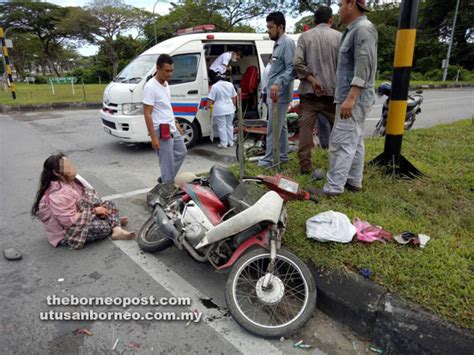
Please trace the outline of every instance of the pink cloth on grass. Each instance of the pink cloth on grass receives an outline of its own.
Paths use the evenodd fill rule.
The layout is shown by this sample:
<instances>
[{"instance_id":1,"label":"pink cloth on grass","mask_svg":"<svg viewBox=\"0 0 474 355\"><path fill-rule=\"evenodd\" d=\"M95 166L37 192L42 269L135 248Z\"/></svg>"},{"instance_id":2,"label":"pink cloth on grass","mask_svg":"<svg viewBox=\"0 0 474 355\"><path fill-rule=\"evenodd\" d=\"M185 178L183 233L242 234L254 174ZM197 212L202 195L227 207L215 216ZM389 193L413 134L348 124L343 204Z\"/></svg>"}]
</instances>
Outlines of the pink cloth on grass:
<instances>
[{"instance_id":1,"label":"pink cloth on grass","mask_svg":"<svg viewBox=\"0 0 474 355\"><path fill-rule=\"evenodd\" d=\"M387 241L392 241L392 234L384 230L379 226L372 225L366 221L363 221L356 217L353 224L356 229L356 236L357 240L368 243L371 243L375 241L379 241L383 243Z\"/></svg>"}]
</instances>

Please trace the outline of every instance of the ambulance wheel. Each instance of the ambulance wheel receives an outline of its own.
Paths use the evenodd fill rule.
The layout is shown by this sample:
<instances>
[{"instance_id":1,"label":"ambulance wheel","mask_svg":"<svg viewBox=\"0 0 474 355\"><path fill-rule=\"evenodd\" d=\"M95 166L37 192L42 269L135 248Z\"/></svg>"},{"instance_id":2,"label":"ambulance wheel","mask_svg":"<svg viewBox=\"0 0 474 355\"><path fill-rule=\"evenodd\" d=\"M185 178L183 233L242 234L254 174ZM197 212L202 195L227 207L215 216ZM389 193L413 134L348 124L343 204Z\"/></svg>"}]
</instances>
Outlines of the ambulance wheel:
<instances>
[{"instance_id":1,"label":"ambulance wheel","mask_svg":"<svg viewBox=\"0 0 474 355\"><path fill-rule=\"evenodd\" d=\"M197 142L200 136L200 130L199 125L195 119L192 123L187 120L182 118L178 118L178 121L184 131L183 136L184 142L185 144L187 149L189 149L193 147Z\"/></svg>"}]
</instances>

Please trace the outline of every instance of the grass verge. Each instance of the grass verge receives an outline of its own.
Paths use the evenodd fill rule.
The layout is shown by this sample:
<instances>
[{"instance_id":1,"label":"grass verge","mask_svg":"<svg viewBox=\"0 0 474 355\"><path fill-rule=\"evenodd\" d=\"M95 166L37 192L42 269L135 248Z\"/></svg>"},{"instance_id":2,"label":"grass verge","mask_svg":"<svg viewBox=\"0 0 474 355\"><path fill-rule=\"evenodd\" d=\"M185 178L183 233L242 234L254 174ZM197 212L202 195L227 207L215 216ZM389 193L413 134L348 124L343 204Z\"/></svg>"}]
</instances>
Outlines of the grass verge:
<instances>
[{"instance_id":1,"label":"grass verge","mask_svg":"<svg viewBox=\"0 0 474 355\"><path fill-rule=\"evenodd\" d=\"M13 101L10 91L0 91L0 105L14 105L37 104L42 104L64 102L94 102L101 103L104 90L107 84L85 84L83 89L81 84L74 84L75 95L73 95L71 84L58 84L54 85L55 95L52 94L51 84L35 84L15 83L17 99ZM413 87L419 85L424 85L441 84L444 82L428 81L413 81L409 84ZM377 81L376 85L377 87L384 81ZM455 83L446 81L445 83L450 84Z\"/></svg>"},{"instance_id":2,"label":"grass verge","mask_svg":"<svg viewBox=\"0 0 474 355\"><path fill-rule=\"evenodd\" d=\"M15 89L17 98L14 101L10 92L11 91L0 91L0 105L14 105L37 104L42 104L64 102L95 102L100 103L102 100L103 94L106 84L84 84L84 89L81 84L74 84L75 95L73 95L71 84L54 84L55 94L54 96L52 92L51 85L47 84L24 84L20 83L15 85Z\"/></svg>"},{"instance_id":3,"label":"grass verge","mask_svg":"<svg viewBox=\"0 0 474 355\"><path fill-rule=\"evenodd\" d=\"M394 179L386 175L378 168L367 164L364 175L364 190L359 193L345 193L337 198L327 199L317 204L311 202L293 201L288 203L288 227L284 240L284 245L306 260L312 259L315 264L336 269L349 269L356 272L362 268L370 268L373 272L372 280L390 291L419 304L431 311L461 326L473 329L474 279L474 201L473 197L474 187L474 124L470 119L447 125L442 125L428 129L418 129L405 134L403 144L403 155L425 175L417 180ZM343 212L351 219L358 217L396 234L405 231L426 234L432 238L424 249L390 243L385 244L377 243L367 245L354 241L348 244L328 243L319 243L306 237L305 221L310 217L328 210ZM293 152L290 161L281 172L294 178L304 186L322 187L324 181L312 183L310 177L300 175L297 157ZM366 139L366 163L383 151L383 138ZM328 168L327 152L316 149L313 153L314 167ZM258 168L254 164L246 163L246 175L271 174Z\"/></svg>"}]
</instances>

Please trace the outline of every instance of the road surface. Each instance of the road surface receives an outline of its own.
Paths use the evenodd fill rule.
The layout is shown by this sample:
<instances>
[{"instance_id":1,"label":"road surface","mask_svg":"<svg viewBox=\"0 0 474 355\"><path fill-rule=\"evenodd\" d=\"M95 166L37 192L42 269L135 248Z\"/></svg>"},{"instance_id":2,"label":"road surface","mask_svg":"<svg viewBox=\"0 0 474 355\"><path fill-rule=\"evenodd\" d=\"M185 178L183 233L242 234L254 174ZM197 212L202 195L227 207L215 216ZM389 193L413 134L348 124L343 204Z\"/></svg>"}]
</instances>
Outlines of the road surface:
<instances>
[{"instance_id":1,"label":"road surface","mask_svg":"<svg viewBox=\"0 0 474 355\"><path fill-rule=\"evenodd\" d=\"M79 168L79 173L92 183L101 195L114 200L124 214L129 216L131 229L137 230L149 215L145 205L145 192L154 185L159 174L157 157L148 144L124 144L105 134L101 128L97 110L20 113L0 115L1 152L0 207L0 250L13 246L23 252L23 260L10 263L0 256L0 341L3 353L111 353L114 346L117 353L136 353L256 354L296 353L302 351L293 348L293 343L301 338L313 346L313 353L345 354L366 349L367 344L324 315L318 313L305 328L293 338L284 341L259 339L245 332L228 316L225 309L224 290L227 274L215 272L210 265L196 263L184 252L172 248L157 254L143 254L134 242L112 242L108 240L92 244L81 251L73 251L66 248L53 249L48 245L42 223L32 219L29 213L37 187L42 164L46 157L60 150L69 155ZM170 311L203 313L199 323L152 321L40 321L40 312L68 310L92 311L129 311L144 312L150 309L144 306L114 307L85 306L67 307L49 306L46 301L50 295L62 296L141 297L190 297L192 304L186 307L165 307ZM426 91L423 112L416 123L415 128L472 117L474 93L472 89ZM216 161L227 163L234 152L222 152L204 142L198 149L190 152L182 170L206 172ZM76 328L87 328L92 332L92 336L72 334ZM369 116L367 129L378 115L377 105Z\"/></svg>"}]
</instances>

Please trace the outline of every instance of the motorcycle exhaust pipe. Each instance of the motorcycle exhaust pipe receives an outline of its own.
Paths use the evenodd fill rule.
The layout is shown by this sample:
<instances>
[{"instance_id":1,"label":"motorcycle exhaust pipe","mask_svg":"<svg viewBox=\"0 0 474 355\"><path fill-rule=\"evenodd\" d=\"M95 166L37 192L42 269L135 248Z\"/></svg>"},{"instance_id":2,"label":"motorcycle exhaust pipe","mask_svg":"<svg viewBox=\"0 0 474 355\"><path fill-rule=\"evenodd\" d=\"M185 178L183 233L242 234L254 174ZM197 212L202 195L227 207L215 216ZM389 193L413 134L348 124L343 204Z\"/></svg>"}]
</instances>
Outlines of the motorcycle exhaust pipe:
<instances>
[{"instance_id":1,"label":"motorcycle exhaust pipe","mask_svg":"<svg viewBox=\"0 0 474 355\"><path fill-rule=\"evenodd\" d=\"M156 204L154 208L153 213L153 218L157 224L159 228L165 235L176 243L178 240L179 235L180 235L178 231L170 221L164 212L160 205Z\"/></svg>"},{"instance_id":2,"label":"motorcycle exhaust pipe","mask_svg":"<svg viewBox=\"0 0 474 355\"><path fill-rule=\"evenodd\" d=\"M186 250L190 253L193 258L200 262L206 262L208 258L200 256L196 251L188 242L185 238L183 238L182 243Z\"/></svg>"}]
</instances>

